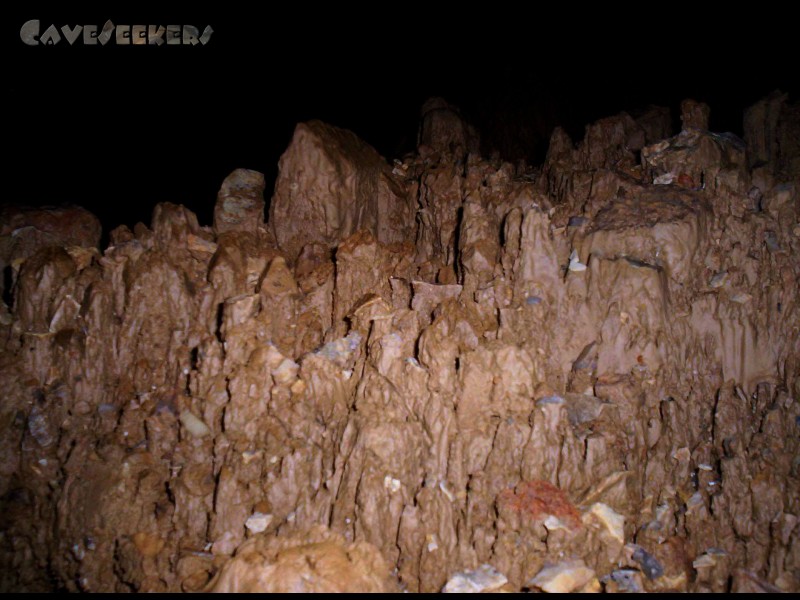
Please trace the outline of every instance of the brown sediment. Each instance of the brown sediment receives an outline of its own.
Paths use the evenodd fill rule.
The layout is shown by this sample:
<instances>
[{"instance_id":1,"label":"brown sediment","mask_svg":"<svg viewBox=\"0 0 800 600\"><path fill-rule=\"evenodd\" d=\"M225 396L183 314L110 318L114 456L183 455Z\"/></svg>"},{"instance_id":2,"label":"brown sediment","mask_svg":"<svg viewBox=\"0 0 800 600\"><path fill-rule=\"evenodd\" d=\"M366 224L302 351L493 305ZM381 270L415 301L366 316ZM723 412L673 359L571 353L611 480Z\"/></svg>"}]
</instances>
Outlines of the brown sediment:
<instances>
[{"instance_id":1,"label":"brown sediment","mask_svg":"<svg viewBox=\"0 0 800 600\"><path fill-rule=\"evenodd\" d=\"M204 589L252 591L438 591L448 589L660 591L800 591L800 305L800 198L797 107L775 94L747 111L745 141L708 131L708 106L684 102L683 132L669 138L669 112L655 107L636 120L624 113L592 124L578 145L556 130L544 166L526 171L476 155L477 135L453 107L439 100L426 104L418 154L390 165L355 134L318 122L299 125L282 163L265 224L262 175L238 169L223 183L211 228L183 206L158 204L150 226L118 227L101 253L96 219L81 209L3 212L0 261L10 274L0 313L0 590L193 591Z\"/></svg>"}]
</instances>

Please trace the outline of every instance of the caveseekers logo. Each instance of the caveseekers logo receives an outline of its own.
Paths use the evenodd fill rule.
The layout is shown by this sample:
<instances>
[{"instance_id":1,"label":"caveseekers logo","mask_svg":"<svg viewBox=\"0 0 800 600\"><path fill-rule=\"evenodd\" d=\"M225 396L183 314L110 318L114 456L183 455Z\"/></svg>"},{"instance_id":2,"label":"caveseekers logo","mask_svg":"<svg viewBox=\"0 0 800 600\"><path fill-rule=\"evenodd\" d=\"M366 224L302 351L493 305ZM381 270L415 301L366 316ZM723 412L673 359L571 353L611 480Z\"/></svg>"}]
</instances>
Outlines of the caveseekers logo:
<instances>
[{"instance_id":1,"label":"caveseekers logo","mask_svg":"<svg viewBox=\"0 0 800 600\"><path fill-rule=\"evenodd\" d=\"M42 45L50 46L60 44L64 39L70 46L79 41L85 45L105 45L113 40L116 45L188 45L207 44L213 32L212 26L206 26L201 35L197 27L190 25L116 25L109 19L99 30L97 25L64 25L59 28L52 24L42 32L40 20L34 19L23 24L20 30L20 38L25 44L33 46Z\"/></svg>"}]
</instances>

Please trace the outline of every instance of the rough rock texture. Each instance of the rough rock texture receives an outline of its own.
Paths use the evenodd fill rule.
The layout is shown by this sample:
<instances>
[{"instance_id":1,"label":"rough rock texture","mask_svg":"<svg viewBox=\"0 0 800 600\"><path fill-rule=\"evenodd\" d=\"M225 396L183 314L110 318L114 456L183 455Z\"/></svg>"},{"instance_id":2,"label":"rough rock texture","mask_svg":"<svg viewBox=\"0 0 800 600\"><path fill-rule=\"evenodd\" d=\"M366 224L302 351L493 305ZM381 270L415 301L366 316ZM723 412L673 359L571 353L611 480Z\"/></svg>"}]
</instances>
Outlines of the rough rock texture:
<instances>
[{"instance_id":1,"label":"rough rock texture","mask_svg":"<svg viewBox=\"0 0 800 600\"><path fill-rule=\"evenodd\" d=\"M30 208L1 205L0 210L0 270L4 274L0 281L0 319L9 321L8 306L11 296L11 289L15 284L21 264L45 247L62 248L72 256L75 261L81 264L88 264L97 252L102 232L99 220L87 210L76 206Z\"/></svg>"},{"instance_id":2,"label":"rough rock texture","mask_svg":"<svg viewBox=\"0 0 800 600\"><path fill-rule=\"evenodd\" d=\"M79 253L67 244L34 248L19 262L0 329L0 381L0 590L130 591L332 589L441 591L449 582L521 588L627 591L800 591L800 262L800 181L791 161L752 166L741 140L692 127L665 141L652 138L668 126L657 109L648 118L619 115L592 124L576 147L563 131L555 131L544 166L520 173L508 164L433 150L389 166L353 134L319 123L300 125L283 159L267 226L257 214L259 178L234 173L222 186L214 229L201 226L186 207L158 204L150 227L118 228L103 254ZM748 138L769 140L783 130L751 118Z\"/></svg>"},{"instance_id":3,"label":"rough rock texture","mask_svg":"<svg viewBox=\"0 0 800 600\"><path fill-rule=\"evenodd\" d=\"M397 591L397 584L390 572L390 568L375 548L366 542L346 543L340 535L332 534L322 526L317 526L306 532L298 532L284 538L258 536L250 539L237 550L235 558L229 560L208 587L207 591L247 593L256 592L285 593L389 593Z\"/></svg>"},{"instance_id":4,"label":"rough rock texture","mask_svg":"<svg viewBox=\"0 0 800 600\"><path fill-rule=\"evenodd\" d=\"M477 153L480 148L480 137L475 128L463 119L458 108L448 103L443 98L431 98L422 106L420 128L418 138L418 145L422 155L432 153L444 154L461 161L468 153Z\"/></svg>"},{"instance_id":5,"label":"rough rock texture","mask_svg":"<svg viewBox=\"0 0 800 600\"><path fill-rule=\"evenodd\" d=\"M237 169L224 181L218 195L214 213L214 232L218 235L231 231L237 231L255 233L259 227L264 225L264 208L265 204L263 195L265 183L263 174L248 169Z\"/></svg>"},{"instance_id":6,"label":"rough rock texture","mask_svg":"<svg viewBox=\"0 0 800 600\"><path fill-rule=\"evenodd\" d=\"M382 243L402 242L413 237L414 215L413 199L406 195L387 164L376 151L351 132L316 121L297 125L291 144L281 158L279 174L270 208L270 225L280 250L293 262L305 245L318 243L333 248L360 229L368 230Z\"/></svg>"},{"instance_id":7,"label":"rough rock texture","mask_svg":"<svg viewBox=\"0 0 800 600\"><path fill-rule=\"evenodd\" d=\"M776 91L746 110L744 118L744 134L748 147L748 165L755 170L757 175L766 176L773 175L780 179L796 179L800 166L800 103L790 104L787 94ZM766 173L760 173L758 167L767 166Z\"/></svg>"},{"instance_id":8,"label":"rough rock texture","mask_svg":"<svg viewBox=\"0 0 800 600\"><path fill-rule=\"evenodd\" d=\"M681 118L683 129L695 128L696 129L707 130L709 126L710 107L704 103L700 103L690 99L686 99L681 104Z\"/></svg>"}]
</instances>

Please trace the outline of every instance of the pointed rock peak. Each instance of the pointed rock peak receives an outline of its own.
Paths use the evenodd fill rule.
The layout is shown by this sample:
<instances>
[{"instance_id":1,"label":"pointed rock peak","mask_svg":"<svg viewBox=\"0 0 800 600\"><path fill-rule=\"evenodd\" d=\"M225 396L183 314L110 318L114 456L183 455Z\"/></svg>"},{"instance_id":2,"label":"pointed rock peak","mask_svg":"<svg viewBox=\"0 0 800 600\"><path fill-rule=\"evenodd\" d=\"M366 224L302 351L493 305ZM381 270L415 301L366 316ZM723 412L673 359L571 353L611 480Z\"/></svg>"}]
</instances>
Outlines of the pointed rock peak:
<instances>
[{"instance_id":1,"label":"pointed rock peak","mask_svg":"<svg viewBox=\"0 0 800 600\"><path fill-rule=\"evenodd\" d=\"M214 230L217 235L230 231L239 231L255 233L259 226L263 226L264 218L264 196L265 182L263 173L246 169L235 169L224 181L218 193L214 214Z\"/></svg>"},{"instance_id":2,"label":"pointed rock peak","mask_svg":"<svg viewBox=\"0 0 800 600\"><path fill-rule=\"evenodd\" d=\"M450 156L458 160L462 160L470 153L480 153L480 138L476 129L463 118L460 110L455 106L448 103L442 98L435 97L427 100L423 105L421 112L421 120L418 138L418 148L420 153L424 158L427 154L436 153L446 156Z\"/></svg>"},{"instance_id":3,"label":"pointed rock peak","mask_svg":"<svg viewBox=\"0 0 800 600\"><path fill-rule=\"evenodd\" d=\"M691 129L708 130L709 126L710 107L704 103L695 101L691 99L686 99L681 104L681 120L683 130Z\"/></svg>"}]
</instances>

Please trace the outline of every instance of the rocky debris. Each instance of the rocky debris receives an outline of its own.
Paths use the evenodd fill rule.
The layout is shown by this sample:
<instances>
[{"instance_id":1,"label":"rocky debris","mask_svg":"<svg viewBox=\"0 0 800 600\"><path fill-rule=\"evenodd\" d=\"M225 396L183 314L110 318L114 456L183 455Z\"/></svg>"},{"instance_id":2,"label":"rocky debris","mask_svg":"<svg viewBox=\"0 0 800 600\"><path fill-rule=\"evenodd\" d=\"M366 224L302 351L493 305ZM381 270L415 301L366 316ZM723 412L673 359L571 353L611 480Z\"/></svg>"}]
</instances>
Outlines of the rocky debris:
<instances>
[{"instance_id":1,"label":"rocky debris","mask_svg":"<svg viewBox=\"0 0 800 600\"><path fill-rule=\"evenodd\" d=\"M209 592L236 593L389 593L397 591L397 584L391 577L389 567L375 548L366 542L348 543L341 537L328 531L323 527L317 527L305 532L299 532L286 538L265 537L259 536L250 540L237 549L235 557L228 561L207 588Z\"/></svg>"},{"instance_id":2,"label":"rocky debris","mask_svg":"<svg viewBox=\"0 0 800 600\"><path fill-rule=\"evenodd\" d=\"M556 131L543 169L519 177L511 165L433 146L390 167L355 135L320 123L301 125L283 159L267 226L259 209L257 173L237 171L223 184L212 229L181 205L159 204L149 225L116 228L103 252L65 242L19 254L0 320L0 380L5 386L0 416L0 589L6 591L196 591L204 589L279 589L440 591L447 585L497 584L505 592L524 588L623 591L729 591L737 589L798 591L800 362L799 185L770 161L751 168L740 140L692 127L669 139L661 110L649 118L618 115L593 124L578 144ZM752 135L782 135L782 115L776 127Z\"/></svg>"},{"instance_id":3,"label":"rocky debris","mask_svg":"<svg viewBox=\"0 0 800 600\"><path fill-rule=\"evenodd\" d=\"M599 583L595 577L594 570L587 568L583 560L570 560L543 569L527 584L544 592L553 593L594 592L600 591Z\"/></svg>"},{"instance_id":4,"label":"rocky debris","mask_svg":"<svg viewBox=\"0 0 800 600\"><path fill-rule=\"evenodd\" d=\"M651 580L657 579L664 575L664 569L655 557L639 546L632 545L633 550L631 558L640 566L640 568L646 577Z\"/></svg>"},{"instance_id":5,"label":"rocky debris","mask_svg":"<svg viewBox=\"0 0 800 600\"><path fill-rule=\"evenodd\" d=\"M641 572L629 569L622 569L614 571L604 579L605 591L609 593L641 593L645 592Z\"/></svg>"},{"instance_id":6,"label":"rocky debris","mask_svg":"<svg viewBox=\"0 0 800 600\"><path fill-rule=\"evenodd\" d=\"M507 583L507 578L490 565L484 564L473 570L469 570L462 573L458 573L451 577L441 592L448 593L491 593L500 591Z\"/></svg>"},{"instance_id":7,"label":"rocky debris","mask_svg":"<svg viewBox=\"0 0 800 600\"><path fill-rule=\"evenodd\" d=\"M717 134L694 128L687 128L676 136L643 149L642 154L645 175L656 185L673 185L692 190L702 190L708 188L722 194L726 192L746 195L750 188L750 176L746 169L745 144L733 134Z\"/></svg>"}]
</instances>

